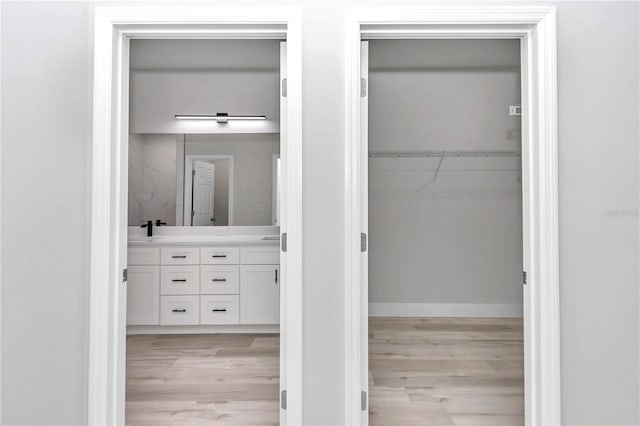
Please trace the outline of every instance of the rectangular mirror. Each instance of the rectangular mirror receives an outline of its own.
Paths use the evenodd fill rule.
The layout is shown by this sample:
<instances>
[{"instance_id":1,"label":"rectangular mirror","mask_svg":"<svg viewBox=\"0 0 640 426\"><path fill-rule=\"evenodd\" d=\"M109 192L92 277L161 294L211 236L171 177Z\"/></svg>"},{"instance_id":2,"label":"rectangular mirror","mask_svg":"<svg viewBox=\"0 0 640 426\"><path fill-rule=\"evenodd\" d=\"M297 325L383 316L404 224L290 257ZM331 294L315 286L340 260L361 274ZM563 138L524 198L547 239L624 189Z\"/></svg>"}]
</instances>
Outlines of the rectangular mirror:
<instances>
[{"instance_id":1,"label":"rectangular mirror","mask_svg":"<svg viewBox=\"0 0 640 426\"><path fill-rule=\"evenodd\" d=\"M131 134L129 146L129 226L138 226L149 220L159 220L169 226L278 226L280 140L278 133L254 133L250 134L199 134L177 135L153 134Z\"/></svg>"}]
</instances>

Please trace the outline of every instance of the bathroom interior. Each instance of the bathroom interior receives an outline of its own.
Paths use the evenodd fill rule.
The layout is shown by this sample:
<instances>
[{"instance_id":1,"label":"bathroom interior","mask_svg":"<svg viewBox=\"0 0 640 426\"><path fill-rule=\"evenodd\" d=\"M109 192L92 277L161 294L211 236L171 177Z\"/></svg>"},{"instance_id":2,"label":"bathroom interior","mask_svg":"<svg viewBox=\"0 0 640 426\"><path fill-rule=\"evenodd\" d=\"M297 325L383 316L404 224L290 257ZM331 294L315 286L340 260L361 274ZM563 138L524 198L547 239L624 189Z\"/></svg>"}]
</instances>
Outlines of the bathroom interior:
<instances>
[{"instance_id":1,"label":"bathroom interior","mask_svg":"<svg viewBox=\"0 0 640 426\"><path fill-rule=\"evenodd\" d=\"M128 184L128 205L126 397L125 417L128 425L165 424L198 424L232 418L238 424L278 424L279 411L280 233L279 222L281 56L286 45L282 40L176 39L133 39L130 44Z\"/></svg>"}]
</instances>

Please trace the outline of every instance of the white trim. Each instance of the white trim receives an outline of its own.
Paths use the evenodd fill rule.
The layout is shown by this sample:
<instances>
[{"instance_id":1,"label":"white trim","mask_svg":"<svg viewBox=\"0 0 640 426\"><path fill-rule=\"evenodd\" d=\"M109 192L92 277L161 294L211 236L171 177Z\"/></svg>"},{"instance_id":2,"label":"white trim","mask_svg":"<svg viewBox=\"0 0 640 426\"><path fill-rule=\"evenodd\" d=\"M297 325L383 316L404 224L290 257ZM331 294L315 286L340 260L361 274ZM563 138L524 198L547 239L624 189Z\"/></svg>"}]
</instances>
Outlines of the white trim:
<instances>
[{"instance_id":1,"label":"white trim","mask_svg":"<svg viewBox=\"0 0 640 426\"><path fill-rule=\"evenodd\" d=\"M184 199L183 226L193 226L191 225L184 225L185 218L189 215L192 208L192 198L187 199L187 194L191 192L192 184L191 174L193 169L194 160L229 160L228 194L228 224L223 226L233 226L234 200L234 181L235 177L234 172L234 155L224 154L207 154L189 155L185 154L184 159L184 178L185 190L183 190Z\"/></svg>"},{"instance_id":2,"label":"white trim","mask_svg":"<svg viewBox=\"0 0 640 426\"><path fill-rule=\"evenodd\" d=\"M279 210L278 207L279 192L278 183L278 172L277 174L278 166L278 161L280 158L280 153L276 154L272 154L272 222L272 226L279 226L278 221Z\"/></svg>"},{"instance_id":3,"label":"white trim","mask_svg":"<svg viewBox=\"0 0 640 426\"><path fill-rule=\"evenodd\" d=\"M458 303L454 304L450 303L369 303L369 317L464 317L487 318L522 318L523 314L523 308L521 304L466 304Z\"/></svg>"},{"instance_id":4,"label":"white trim","mask_svg":"<svg viewBox=\"0 0 640 426\"><path fill-rule=\"evenodd\" d=\"M130 38L286 38L288 53L287 69L288 81L286 141L280 143L284 170L281 227L288 235L288 251L281 254L281 343L281 359L286 358L286 368L281 370L280 388L288 390L287 410L280 410L281 424L302 424L302 288L302 225L301 76L302 72L301 23L301 10L298 6L282 7L99 7L95 9L92 184L90 303L88 393L88 425L124 425L124 372L126 328L123 311L126 301L126 288L121 281L122 271L126 264L127 218L128 69L128 47Z\"/></svg>"},{"instance_id":5,"label":"white trim","mask_svg":"<svg viewBox=\"0 0 640 426\"><path fill-rule=\"evenodd\" d=\"M176 225L180 223L184 223L184 165L185 167L184 161L180 161L180 158L184 160L185 152L185 134L178 134L176 137L176 206Z\"/></svg>"},{"instance_id":6,"label":"white trim","mask_svg":"<svg viewBox=\"0 0 640 426\"><path fill-rule=\"evenodd\" d=\"M547 6L518 7L447 6L416 8L349 8L346 19L346 56L345 231L345 392L346 398L345 425L367 424L368 418L360 410L360 391L368 387L366 373L359 369L364 362L362 330L366 330L366 318L361 317L367 306L361 302L367 286L365 266L367 255L360 252L360 232L366 232L366 138L361 139L360 94L360 42L363 35L370 38L519 38L522 46L522 89L523 153L522 158L524 267L528 274L528 283L524 288L525 384L525 424L530 425L559 425L561 421L560 380L558 231L556 85L556 39L555 8Z\"/></svg>"},{"instance_id":7,"label":"white trim","mask_svg":"<svg viewBox=\"0 0 640 426\"><path fill-rule=\"evenodd\" d=\"M2 330L2 295L2 262L0 262L0 330ZM2 385L2 340L0 337L0 389L2 388L1 383ZM1 178L2 174L1 172L2 144L0 144L0 201L1 199ZM2 225L1 208L0 211L0 241L2 241L1 234L2 236ZM2 399L0 396L0 424L2 417ZM0 22L2 22L2 7L0 7ZM2 244L0 244L0 259L2 259L2 249L1 251ZM0 99L2 92L2 85L0 81ZM0 102L0 117L2 117L2 108ZM1 134L2 123L1 125L2 120L0 120L0 136ZM0 70L2 69L1 64L1 54L0 57Z\"/></svg>"}]
</instances>

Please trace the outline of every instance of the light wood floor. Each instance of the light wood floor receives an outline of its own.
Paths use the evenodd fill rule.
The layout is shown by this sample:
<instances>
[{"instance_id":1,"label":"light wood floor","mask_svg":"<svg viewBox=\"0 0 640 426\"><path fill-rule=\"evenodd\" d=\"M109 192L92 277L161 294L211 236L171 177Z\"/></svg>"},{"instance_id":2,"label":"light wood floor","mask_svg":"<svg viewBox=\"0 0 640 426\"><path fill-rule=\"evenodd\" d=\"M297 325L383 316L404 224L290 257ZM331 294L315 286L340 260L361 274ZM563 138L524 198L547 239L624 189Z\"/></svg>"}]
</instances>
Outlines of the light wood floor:
<instances>
[{"instance_id":1,"label":"light wood floor","mask_svg":"<svg viewBox=\"0 0 640 426\"><path fill-rule=\"evenodd\" d=\"M510 426L523 424L523 355L522 320L512 319L423 318L370 318L369 339L370 425L427 425ZM127 340L127 386L126 423L133 426L274 425L278 424L279 339L277 335L170 335L130 336Z\"/></svg>"},{"instance_id":2,"label":"light wood floor","mask_svg":"<svg viewBox=\"0 0 640 426\"><path fill-rule=\"evenodd\" d=\"M523 424L524 405L523 390L523 344L522 319L422 318L370 318L369 323L369 357L370 425L463 425L510 426Z\"/></svg>"},{"instance_id":3,"label":"light wood floor","mask_svg":"<svg viewBox=\"0 0 640 426\"><path fill-rule=\"evenodd\" d=\"M239 425L277 425L279 415L279 335L261 334L222 334L218 335L154 335L128 336L127 343L126 424L138 426Z\"/></svg>"}]
</instances>

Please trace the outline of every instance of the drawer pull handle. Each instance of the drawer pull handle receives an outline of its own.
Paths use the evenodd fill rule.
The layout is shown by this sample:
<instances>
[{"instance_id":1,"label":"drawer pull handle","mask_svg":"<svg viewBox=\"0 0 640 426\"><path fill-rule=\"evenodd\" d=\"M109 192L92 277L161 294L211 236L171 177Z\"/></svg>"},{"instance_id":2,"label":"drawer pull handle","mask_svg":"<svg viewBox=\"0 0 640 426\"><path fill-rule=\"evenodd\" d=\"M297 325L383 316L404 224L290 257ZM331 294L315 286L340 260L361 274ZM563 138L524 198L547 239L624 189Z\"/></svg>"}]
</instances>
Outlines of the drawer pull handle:
<instances>
[{"instance_id":1,"label":"drawer pull handle","mask_svg":"<svg viewBox=\"0 0 640 426\"><path fill-rule=\"evenodd\" d=\"M187 257L186 255L172 255L171 257L174 259L183 259Z\"/></svg>"},{"instance_id":2,"label":"drawer pull handle","mask_svg":"<svg viewBox=\"0 0 640 426\"><path fill-rule=\"evenodd\" d=\"M186 311L186 309L173 309L172 312L175 313L185 313Z\"/></svg>"},{"instance_id":3,"label":"drawer pull handle","mask_svg":"<svg viewBox=\"0 0 640 426\"><path fill-rule=\"evenodd\" d=\"M185 282L188 280L184 279L172 279L172 282Z\"/></svg>"},{"instance_id":4,"label":"drawer pull handle","mask_svg":"<svg viewBox=\"0 0 640 426\"><path fill-rule=\"evenodd\" d=\"M225 312L228 310L226 309L221 309L215 308L217 309L212 309L212 312Z\"/></svg>"},{"instance_id":5,"label":"drawer pull handle","mask_svg":"<svg viewBox=\"0 0 640 426\"><path fill-rule=\"evenodd\" d=\"M225 278L214 278L213 277L212 282L225 282L228 280Z\"/></svg>"},{"instance_id":6,"label":"drawer pull handle","mask_svg":"<svg viewBox=\"0 0 640 426\"><path fill-rule=\"evenodd\" d=\"M226 255L212 255L212 258L225 258L228 256Z\"/></svg>"}]
</instances>

